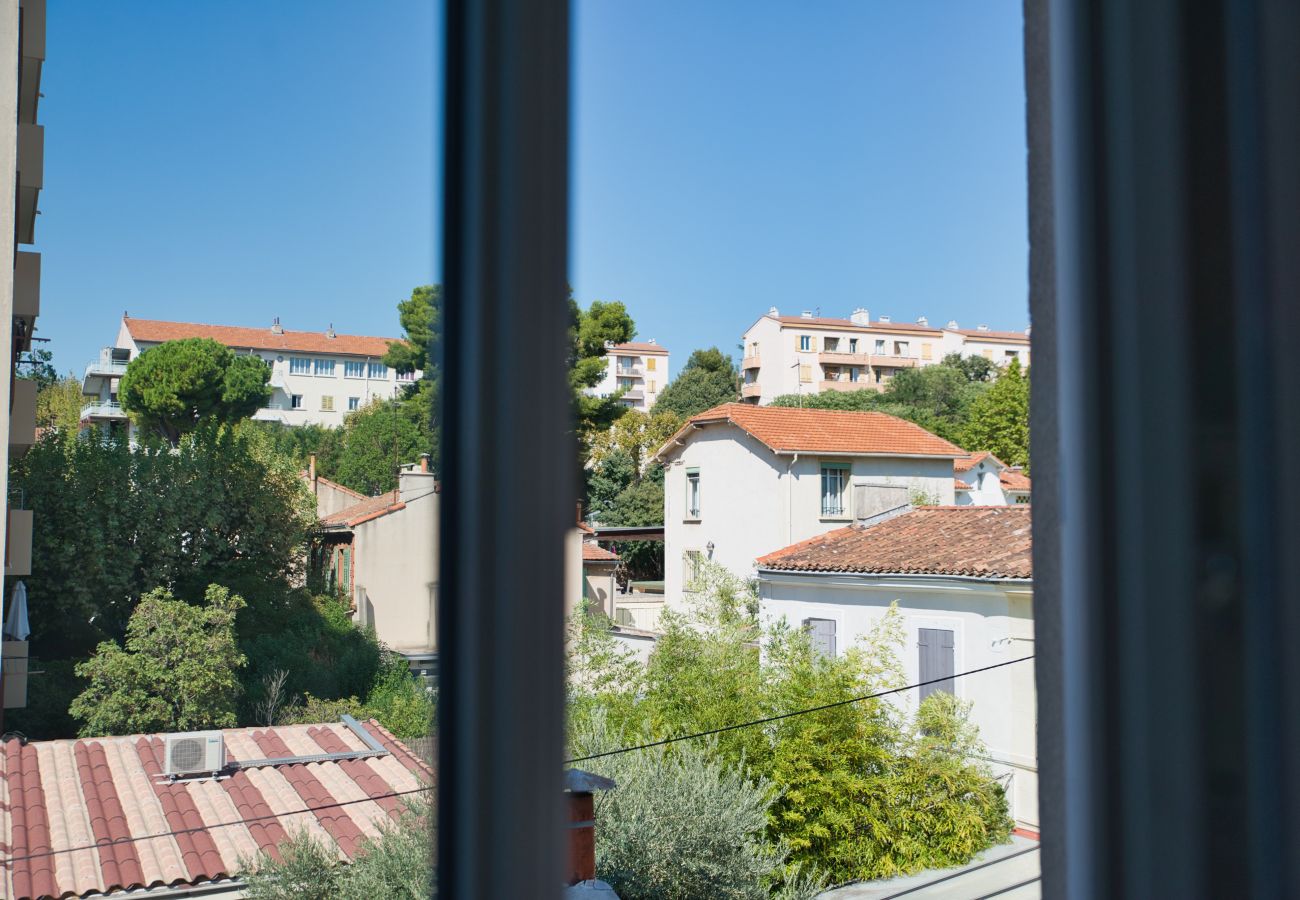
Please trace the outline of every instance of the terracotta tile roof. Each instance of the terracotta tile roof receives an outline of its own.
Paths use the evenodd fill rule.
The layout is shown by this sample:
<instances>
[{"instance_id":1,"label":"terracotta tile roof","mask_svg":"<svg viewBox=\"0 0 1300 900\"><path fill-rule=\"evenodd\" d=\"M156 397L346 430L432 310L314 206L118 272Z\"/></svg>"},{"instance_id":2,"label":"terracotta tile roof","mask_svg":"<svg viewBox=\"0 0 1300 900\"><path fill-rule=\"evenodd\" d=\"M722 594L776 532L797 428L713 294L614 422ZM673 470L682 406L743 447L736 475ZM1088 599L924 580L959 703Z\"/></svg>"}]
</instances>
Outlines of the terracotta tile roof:
<instances>
[{"instance_id":1,"label":"terracotta tile roof","mask_svg":"<svg viewBox=\"0 0 1300 900\"><path fill-rule=\"evenodd\" d=\"M988 451L983 451L960 458L954 460L954 470L959 473L968 471L972 469L982 461L986 459L990 459L1000 467L1005 468L1005 465Z\"/></svg>"},{"instance_id":2,"label":"terracotta tile roof","mask_svg":"<svg viewBox=\"0 0 1300 900\"><path fill-rule=\"evenodd\" d=\"M401 816L403 797L387 795L413 791L432 782L432 771L373 720L364 726L389 752L386 756L240 769L223 777L169 781L161 778L164 742L160 736L134 736L3 744L0 754L0 896L14 900L89 896L138 888L199 885L232 876L261 849L278 856L275 847L294 831L303 827L350 860L364 836L377 834L378 823ZM367 749L358 736L341 723L224 730L228 760L253 760L275 755L305 755Z\"/></svg>"},{"instance_id":3,"label":"terracotta tile roof","mask_svg":"<svg viewBox=\"0 0 1300 900\"><path fill-rule=\"evenodd\" d=\"M973 486L961 480L954 478L954 489L958 491L969 491L973 490Z\"/></svg>"},{"instance_id":4,"label":"terracotta tile roof","mask_svg":"<svg viewBox=\"0 0 1300 900\"><path fill-rule=\"evenodd\" d=\"M864 326L847 319L820 317L808 318L800 316L779 316L776 320L786 325L826 326L840 328L849 328L874 331L912 332L938 337L943 333L941 329L912 323L900 322L884 322L877 320L872 321L869 326Z\"/></svg>"},{"instance_id":5,"label":"terracotta tile roof","mask_svg":"<svg viewBox=\"0 0 1300 900\"><path fill-rule=\"evenodd\" d=\"M212 339L231 347L283 352L299 352L355 356L382 357L395 338L375 337L338 334L332 339L323 332L289 331L277 334L266 328L256 328L125 318L124 323L134 340L153 343L186 338L203 337Z\"/></svg>"},{"instance_id":6,"label":"terracotta tile roof","mask_svg":"<svg viewBox=\"0 0 1300 900\"><path fill-rule=\"evenodd\" d=\"M582 557L584 562L589 561L617 561L620 559L617 554L600 546L597 543L584 541L582 545Z\"/></svg>"},{"instance_id":7,"label":"terracotta tile roof","mask_svg":"<svg viewBox=\"0 0 1300 900\"><path fill-rule=\"evenodd\" d=\"M1000 473L1000 482L1003 490L1021 492L1031 492L1031 479L1017 468L1007 468Z\"/></svg>"},{"instance_id":8,"label":"terracotta tile roof","mask_svg":"<svg viewBox=\"0 0 1300 900\"><path fill-rule=\"evenodd\" d=\"M999 342L1014 342L1029 345L1031 336L1023 332L1007 331L996 331L990 330L984 331L976 329L945 329L969 338L984 339Z\"/></svg>"},{"instance_id":9,"label":"terracotta tile roof","mask_svg":"<svg viewBox=\"0 0 1300 900\"><path fill-rule=\"evenodd\" d=\"M946 575L1019 579L1032 579L1030 508L1026 506L955 506L947 507L922 507L869 526L850 526L826 533L759 558L756 562L760 569L790 571Z\"/></svg>"},{"instance_id":10,"label":"terracotta tile roof","mask_svg":"<svg viewBox=\"0 0 1300 900\"><path fill-rule=\"evenodd\" d=\"M350 527L380 516L405 508L398 491L389 491L374 497L370 497L323 518L320 523L323 526L345 526Z\"/></svg>"},{"instance_id":11,"label":"terracotta tile roof","mask_svg":"<svg viewBox=\"0 0 1300 900\"><path fill-rule=\"evenodd\" d=\"M963 457L967 452L915 424L884 413L822 410L731 403L721 405L691 418L655 455L660 457L693 429L715 423L728 422L744 430L775 451L838 454L850 455Z\"/></svg>"},{"instance_id":12,"label":"terracotta tile roof","mask_svg":"<svg viewBox=\"0 0 1300 900\"><path fill-rule=\"evenodd\" d=\"M663 355L668 355L669 351L663 346L656 343L640 342L627 342L614 345L610 350L640 354Z\"/></svg>"}]
</instances>

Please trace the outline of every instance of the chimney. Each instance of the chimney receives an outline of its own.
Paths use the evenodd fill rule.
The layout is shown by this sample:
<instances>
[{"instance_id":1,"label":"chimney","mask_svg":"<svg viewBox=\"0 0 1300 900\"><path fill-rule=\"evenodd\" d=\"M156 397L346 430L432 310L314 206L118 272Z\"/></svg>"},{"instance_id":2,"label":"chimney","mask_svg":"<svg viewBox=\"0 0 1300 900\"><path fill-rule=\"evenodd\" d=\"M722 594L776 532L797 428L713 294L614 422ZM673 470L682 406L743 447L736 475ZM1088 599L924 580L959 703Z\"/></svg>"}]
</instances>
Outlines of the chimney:
<instances>
[{"instance_id":1,"label":"chimney","mask_svg":"<svg viewBox=\"0 0 1300 900\"><path fill-rule=\"evenodd\" d=\"M928 327L928 318L923 315L917 318L917 324L924 327Z\"/></svg>"},{"instance_id":2,"label":"chimney","mask_svg":"<svg viewBox=\"0 0 1300 900\"><path fill-rule=\"evenodd\" d=\"M809 310L803 310L801 313L801 317L805 319L813 319L813 312Z\"/></svg>"},{"instance_id":3,"label":"chimney","mask_svg":"<svg viewBox=\"0 0 1300 900\"><path fill-rule=\"evenodd\" d=\"M430 460L428 454L421 454L418 463L410 463L404 464L399 468L398 479L398 489L399 499L403 502L408 502L437 492L438 484L434 475L430 470Z\"/></svg>"},{"instance_id":4,"label":"chimney","mask_svg":"<svg viewBox=\"0 0 1300 900\"><path fill-rule=\"evenodd\" d=\"M317 479L316 465L317 459L315 454L311 454L309 457L309 480L314 490Z\"/></svg>"},{"instance_id":5,"label":"chimney","mask_svg":"<svg viewBox=\"0 0 1300 900\"><path fill-rule=\"evenodd\" d=\"M976 329L981 332L987 332L990 330L988 324L979 324Z\"/></svg>"},{"instance_id":6,"label":"chimney","mask_svg":"<svg viewBox=\"0 0 1300 900\"><path fill-rule=\"evenodd\" d=\"M419 460L419 471L425 474L429 473L430 455L431 454L425 453L420 455Z\"/></svg>"},{"instance_id":7,"label":"chimney","mask_svg":"<svg viewBox=\"0 0 1300 900\"><path fill-rule=\"evenodd\" d=\"M1026 336L1030 336L1031 332L1031 326L1027 326L1024 330L1024 332Z\"/></svg>"},{"instance_id":8,"label":"chimney","mask_svg":"<svg viewBox=\"0 0 1300 900\"><path fill-rule=\"evenodd\" d=\"M881 315L878 320L878 322L884 324L888 324L892 322L891 316L887 315Z\"/></svg>"},{"instance_id":9,"label":"chimney","mask_svg":"<svg viewBox=\"0 0 1300 900\"><path fill-rule=\"evenodd\" d=\"M768 311L768 315L772 317L778 317L779 313L778 308L774 306L771 306Z\"/></svg>"},{"instance_id":10,"label":"chimney","mask_svg":"<svg viewBox=\"0 0 1300 900\"><path fill-rule=\"evenodd\" d=\"M957 320L950 320L945 327L946 329L951 330L957 330L959 327Z\"/></svg>"},{"instance_id":11,"label":"chimney","mask_svg":"<svg viewBox=\"0 0 1300 900\"><path fill-rule=\"evenodd\" d=\"M865 308L859 307L854 309L849 319L853 324L866 327L870 324L870 318L868 310Z\"/></svg>"},{"instance_id":12,"label":"chimney","mask_svg":"<svg viewBox=\"0 0 1300 900\"><path fill-rule=\"evenodd\" d=\"M271 332L274 334L283 334L283 329L280 323L280 319L278 316L274 318L271 328Z\"/></svg>"},{"instance_id":13,"label":"chimney","mask_svg":"<svg viewBox=\"0 0 1300 900\"><path fill-rule=\"evenodd\" d=\"M592 892L589 896L608 896L602 890L609 890L608 886L596 881L595 862L595 835L594 792L610 790L617 786L613 780L577 769L570 769L564 772L564 789L568 796L568 826L570 838L569 855L565 880L566 885L580 885Z\"/></svg>"},{"instance_id":14,"label":"chimney","mask_svg":"<svg viewBox=\"0 0 1300 900\"><path fill-rule=\"evenodd\" d=\"M336 338L336 333L333 328L332 323L330 323L325 334L328 339L332 339Z\"/></svg>"}]
</instances>

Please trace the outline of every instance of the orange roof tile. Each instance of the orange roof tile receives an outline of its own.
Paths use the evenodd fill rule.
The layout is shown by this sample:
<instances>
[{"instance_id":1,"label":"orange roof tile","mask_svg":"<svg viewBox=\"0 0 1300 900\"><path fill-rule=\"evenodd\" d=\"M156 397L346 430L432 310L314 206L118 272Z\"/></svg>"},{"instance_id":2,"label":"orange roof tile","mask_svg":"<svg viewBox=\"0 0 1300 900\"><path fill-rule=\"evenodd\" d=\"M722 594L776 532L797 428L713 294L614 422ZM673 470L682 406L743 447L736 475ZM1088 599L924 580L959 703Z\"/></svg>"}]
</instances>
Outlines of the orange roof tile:
<instances>
[{"instance_id":1,"label":"orange roof tile","mask_svg":"<svg viewBox=\"0 0 1300 900\"><path fill-rule=\"evenodd\" d=\"M1031 488L1031 479L1017 467L1004 469L1000 474L1001 487L1005 490L1020 492L1029 492Z\"/></svg>"},{"instance_id":2,"label":"orange roof tile","mask_svg":"<svg viewBox=\"0 0 1300 900\"><path fill-rule=\"evenodd\" d=\"M592 542L584 542L582 545L582 557L584 561L617 561L620 559L617 554L600 546L596 543Z\"/></svg>"},{"instance_id":3,"label":"orange roof tile","mask_svg":"<svg viewBox=\"0 0 1300 900\"><path fill-rule=\"evenodd\" d=\"M810 318L799 316L778 316L776 320L786 325L803 325L817 327L851 328L859 330L912 332L936 336L942 335L941 329L912 323L873 320L867 327L848 319L821 317Z\"/></svg>"},{"instance_id":4,"label":"orange roof tile","mask_svg":"<svg viewBox=\"0 0 1300 900\"><path fill-rule=\"evenodd\" d=\"M345 526L350 527L380 516L405 508L405 503L401 502L399 491L389 491L374 497L367 498L321 519L321 526Z\"/></svg>"},{"instance_id":5,"label":"orange roof tile","mask_svg":"<svg viewBox=\"0 0 1300 900\"><path fill-rule=\"evenodd\" d=\"M957 472L964 472L968 471L986 459L990 459L1000 467L1005 469L1005 465L988 451L982 451L954 460L954 470Z\"/></svg>"},{"instance_id":6,"label":"orange roof tile","mask_svg":"<svg viewBox=\"0 0 1300 900\"><path fill-rule=\"evenodd\" d=\"M7 801L0 805L0 834L5 835L4 858L14 860L0 865L0 896L20 900L48 897L77 897L159 887L200 885L233 876L261 850L270 853L294 831L305 828L346 859L353 858L364 836L377 834L378 824L401 816L404 797L432 783L432 771L373 720L364 727L390 752L380 756L233 770L221 779L202 778L171 781L162 778L163 742L161 736L141 735L27 743L11 740L0 746L0 786ZM223 730L228 760L251 761L279 755L311 755L368 749L358 736L343 724L324 724Z\"/></svg>"},{"instance_id":7,"label":"orange roof tile","mask_svg":"<svg viewBox=\"0 0 1300 900\"><path fill-rule=\"evenodd\" d=\"M286 330L278 334L267 328L255 328L127 318L122 320L134 340L152 343L189 338L210 338L230 347L283 352L300 352L381 358L396 339L389 338L338 334L331 339L323 332L292 331Z\"/></svg>"},{"instance_id":8,"label":"orange roof tile","mask_svg":"<svg viewBox=\"0 0 1300 900\"><path fill-rule=\"evenodd\" d=\"M954 479L954 489L958 491L969 491L973 490L973 486L959 479Z\"/></svg>"},{"instance_id":9,"label":"orange roof tile","mask_svg":"<svg viewBox=\"0 0 1300 900\"><path fill-rule=\"evenodd\" d=\"M664 347L656 343L640 342L626 342L615 345L609 349L613 351L620 351L639 354L662 355L668 355L669 351Z\"/></svg>"},{"instance_id":10,"label":"orange roof tile","mask_svg":"<svg viewBox=\"0 0 1300 900\"><path fill-rule=\"evenodd\" d=\"M954 575L1002 579L1032 579L1031 522L1029 506L950 506L946 507L922 507L869 526L849 526L806 540L757 559L758 568L779 571L835 572L882 574Z\"/></svg>"},{"instance_id":11,"label":"orange roof tile","mask_svg":"<svg viewBox=\"0 0 1300 900\"><path fill-rule=\"evenodd\" d=\"M802 452L853 455L894 456L964 457L967 452L915 424L884 413L808 409L727 403L692 417L655 455L660 457L693 429L717 423L729 422L747 432L776 452Z\"/></svg>"}]
</instances>

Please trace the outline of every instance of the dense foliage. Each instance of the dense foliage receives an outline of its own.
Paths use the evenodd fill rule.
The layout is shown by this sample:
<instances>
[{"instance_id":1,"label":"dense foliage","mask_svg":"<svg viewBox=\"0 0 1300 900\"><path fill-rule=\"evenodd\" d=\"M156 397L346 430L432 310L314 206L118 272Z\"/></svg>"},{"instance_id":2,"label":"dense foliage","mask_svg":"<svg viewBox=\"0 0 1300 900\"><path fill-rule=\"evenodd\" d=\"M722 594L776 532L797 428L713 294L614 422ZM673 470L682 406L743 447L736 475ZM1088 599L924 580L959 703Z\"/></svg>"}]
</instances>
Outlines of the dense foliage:
<instances>
[{"instance_id":1,"label":"dense foliage","mask_svg":"<svg viewBox=\"0 0 1300 900\"><path fill-rule=\"evenodd\" d=\"M601 618L581 611L569 642L571 732L582 736L600 722L628 744L703 731L836 703L829 709L782 719L768 726L729 730L715 737L709 754L752 781L771 783L775 797L767 809L766 839L770 851L786 860L786 874L808 873L836 882L880 877L965 861L981 849L1006 839L1010 826L1005 796L982 762L983 751L960 703L931 698L915 716L888 700L845 701L903 683L898 656L902 638L897 611L890 611L868 638L831 659L816 652L806 634L781 623L760 627L753 587L712 564L705 564L696 587L697 606L689 615L663 614L663 635L643 668L618 648ZM689 870L689 860L675 864Z\"/></svg>"},{"instance_id":2,"label":"dense foliage","mask_svg":"<svg viewBox=\"0 0 1300 900\"><path fill-rule=\"evenodd\" d=\"M739 373L733 361L715 346L706 350L694 350L677 376L660 393L651 412L658 414L669 413L683 420L720 404L734 401L739 398Z\"/></svg>"},{"instance_id":3,"label":"dense foliage","mask_svg":"<svg viewBox=\"0 0 1300 900\"><path fill-rule=\"evenodd\" d=\"M595 301L585 310L580 308L570 292L568 299L570 320L569 333L568 362L576 423L576 431L584 460L591 440L604 432L628 410L618 400L618 392L608 397L590 396L585 391L598 385L605 376L608 364L605 355L606 343L625 343L636 336L635 324L622 302Z\"/></svg>"},{"instance_id":4,"label":"dense foliage","mask_svg":"<svg viewBox=\"0 0 1300 900\"><path fill-rule=\"evenodd\" d=\"M118 395L122 406L141 429L155 432L175 444L182 435L192 431L206 421L233 423L250 416L270 400L270 367L260 357L236 354L229 347L208 338L189 338L165 342L142 352L130 362L120 381Z\"/></svg>"},{"instance_id":5,"label":"dense foliage","mask_svg":"<svg viewBox=\"0 0 1300 900\"><path fill-rule=\"evenodd\" d=\"M39 388L36 400L36 425L40 430L53 429L66 434L74 434L79 430L81 410L86 401L82 394L81 381L71 376L60 379L53 380Z\"/></svg>"},{"instance_id":6,"label":"dense foliage","mask_svg":"<svg viewBox=\"0 0 1300 900\"><path fill-rule=\"evenodd\" d=\"M985 393L972 404L962 438L965 447L974 450L989 450L1006 465L1029 467L1029 374L1022 374L1018 361L1013 360L1001 373Z\"/></svg>"},{"instance_id":7,"label":"dense foliage","mask_svg":"<svg viewBox=\"0 0 1300 900\"><path fill-rule=\"evenodd\" d=\"M400 822L381 822L379 837L365 839L355 859L349 865L340 865L335 851L328 850L305 830L295 832L273 855L264 851L255 858L243 860L243 874L250 900L403 900L425 900L436 895L432 851L434 844L436 817L431 799L422 797L410 803Z\"/></svg>"},{"instance_id":8,"label":"dense foliage","mask_svg":"<svg viewBox=\"0 0 1300 900\"><path fill-rule=\"evenodd\" d=\"M247 661L236 645L235 619L245 600L216 584L208 586L202 605L176 599L165 589L156 589L143 596L130 618L124 647L114 642L103 642L90 658L76 667L77 674L90 684L72 703L69 712L82 721L81 736L183 731L232 727L236 724L236 703L240 689L238 672Z\"/></svg>"}]
</instances>

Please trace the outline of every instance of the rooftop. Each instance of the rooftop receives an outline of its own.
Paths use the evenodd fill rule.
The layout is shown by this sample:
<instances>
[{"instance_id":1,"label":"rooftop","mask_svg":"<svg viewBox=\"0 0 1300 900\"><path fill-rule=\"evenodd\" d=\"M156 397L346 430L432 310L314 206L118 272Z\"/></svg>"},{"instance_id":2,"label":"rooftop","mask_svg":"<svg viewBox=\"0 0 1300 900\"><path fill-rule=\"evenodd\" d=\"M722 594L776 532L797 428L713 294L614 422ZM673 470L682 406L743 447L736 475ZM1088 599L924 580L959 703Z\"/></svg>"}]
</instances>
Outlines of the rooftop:
<instances>
[{"instance_id":1,"label":"rooftop","mask_svg":"<svg viewBox=\"0 0 1300 900\"><path fill-rule=\"evenodd\" d=\"M583 561L591 561L595 562L606 561L615 562L620 559L618 555L594 542L590 541L584 541L582 545L582 557Z\"/></svg>"},{"instance_id":2,"label":"rooftop","mask_svg":"<svg viewBox=\"0 0 1300 900\"><path fill-rule=\"evenodd\" d=\"M372 497L366 498L358 502L321 519L321 526L351 527L380 516L403 509L406 505L400 498L400 492L395 490Z\"/></svg>"},{"instance_id":3,"label":"rooftop","mask_svg":"<svg viewBox=\"0 0 1300 900\"><path fill-rule=\"evenodd\" d=\"M0 895L15 900L43 897L82 897L136 888L198 885L233 876L261 850L277 856L276 846L302 828L349 860L364 838L377 836L379 823L400 818L405 797L432 782L432 770L372 719L363 727L390 752L369 757L235 769L219 778L163 779L164 743L159 734L21 743L13 739L0 746L0 826L7 863L0 866ZM223 730L228 762L368 750L347 725L335 724Z\"/></svg>"},{"instance_id":4,"label":"rooftop","mask_svg":"<svg viewBox=\"0 0 1300 900\"><path fill-rule=\"evenodd\" d=\"M210 338L232 348L373 357L376 361L387 353L389 345L398 339L392 338L337 334L331 338L328 332L276 330L271 327L257 328L150 320L124 317L123 322L134 341L156 343L189 338Z\"/></svg>"},{"instance_id":5,"label":"rooftop","mask_svg":"<svg viewBox=\"0 0 1300 900\"><path fill-rule=\"evenodd\" d=\"M873 320L867 326L848 319L827 317L781 316L776 316L777 321L785 325L795 325L858 329L865 331L913 332L935 336L941 335L942 330L931 326L914 323Z\"/></svg>"},{"instance_id":6,"label":"rooftop","mask_svg":"<svg viewBox=\"0 0 1300 900\"><path fill-rule=\"evenodd\" d=\"M1030 344L1030 335L1024 332L953 328L945 329L969 338L982 339L997 341L1008 341L1026 344Z\"/></svg>"},{"instance_id":7,"label":"rooftop","mask_svg":"<svg viewBox=\"0 0 1300 900\"><path fill-rule=\"evenodd\" d=\"M965 451L911 422L881 412L856 412L728 403L696 415L657 452L661 456L695 429L718 423L729 423L743 430L776 452L799 452L856 455L956 458L967 456Z\"/></svg>"},{"instance_id":8,"label":"rooftop","mask_svg":"<svg viewBox=\"0 0 1300 900\"><path fill-rule=\"evenodd\" d=\"M759 558L756 562L760 569L775 571L938 575L961 576L991 579L1032 579L1031 515L1029 506L950 506L946 507L922 507L868 526L854 525L811 538Z\"/></svg>"},{"instance_id":9,"label":"rooftop","mask_svg":"<svg viewBox=\"0 0 1300 900\"><path fill-rule=\"evenodd\" d=\"M663 355L668 355L669 351L664 347L654 342L626 342L617 344L607 348L608 350L617 352L619 351L640 354Z\"/></svg>"}]
</instances>

